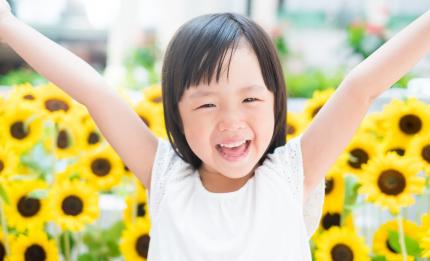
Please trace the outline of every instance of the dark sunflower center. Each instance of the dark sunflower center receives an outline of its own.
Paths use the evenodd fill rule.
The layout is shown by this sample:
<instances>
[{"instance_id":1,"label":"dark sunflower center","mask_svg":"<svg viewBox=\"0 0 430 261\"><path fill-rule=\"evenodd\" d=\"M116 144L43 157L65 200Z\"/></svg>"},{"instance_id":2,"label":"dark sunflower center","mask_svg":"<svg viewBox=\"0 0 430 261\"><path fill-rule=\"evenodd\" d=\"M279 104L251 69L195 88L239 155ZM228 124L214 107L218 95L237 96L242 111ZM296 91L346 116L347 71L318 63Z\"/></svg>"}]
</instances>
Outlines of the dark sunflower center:
<instances>
[{"instance_id":1,"label":"dark sunflower center","mask_svg":"<svg viewBox=\"0 0 430 261\"><path fill-rule=\"evenodd\" d=\"M5 245L4 247L3 242L0 242L0 259L1 261L5 260L6 252Z\"/></svg>"},{"instance_id":2,"label":"dark sunflower center","mask_svg":"<svg viewBox=\"0 0 430 261\"><path fill-rule=\"evenodd\" d=\"M0 172L3 171L4 167L4 163L1 159L0 161Z\"/></svg>"},{"instance_id":3,"label":"dark sunflower center","mask_svg":"<svg viewBox=\"0 0 430 261\"><path fill-rule=\"evenodd\" d=\"M339 213L335 213L331 214L332 213L326 213L323 218L322 221L322 225L325 230L327 230L334 226L340 226L341 217Z\"/></svg>"},{"instance_id":4,"label":"dark sunflower center","mask_svg":"<svg viewBox=\"0 0 430 261\"><path fill-rule=\"evenodd\" d=\"M369 158L368 154L365 150L358 148L351 150L350 153L350 158L349 158L348 162L351 167L356 169L360 169L362 164L366 164L368 162Z\"/></svg>"},{"instance_id":5,"label":"dark sunflower center","mask_svg":"<svg viewBox=\"0 0 430 261\"><path fill-rule=\"evenodd\" d=\"M331 177L327 177L325 181L325 193L326 195L330 194L334 187L334 179Z\"/></svg>"},{"instance_id":6,"label":"dark sunflower center","mask_svg":"<svg viewBox=\"0 0 430 261\"><path fill-rule=\"evenodd\" d=\"M83 210L83 201L78 197L74 195L72 195L65 198L62 203L62 208L63 212L67 215L76 216L80 214Z\"/></svg>"},{"instance_id":7,"label":"dark sunflower center","mask_svg":"<svg viewBox=\"0 0 430 261\"><path fill-rule=\"evenodd\" d=\"M290 134L291 135L295 133L296 131L295 127L293 125L287 124L287 134Z\"/></svg>"},{"instance_id":8,"label":"dark sunflower center","mask_svg":"<svg viewBox=\"0 0 430 261\"><path fill-rule=\"evenodd\" d=\"M94 132L91 132L88 137L88 144L95 144L99 142L100 141L100 137L98 133Z\"/></svg>"},{"instance_id":9,"label":"dark sunflower center","mask_svg":"<svg viewBox=\"0 0 430 261\"><path fill-rule=\"evenodd\" d=\"M393 148L388 151L390 152L396 152L396 154L400 156L404 156L405 152L405 149L401 148Z\"/></svg>"},{"instance_id":10,"label":"dark sunflower center","mask_svg":"<svg viewBox=\"0 0 430 261\"><path fill-rule=\"evenodd\" d=\"M145 203L143 202L141 203L139 203L137 207L137 217L144 217L146 214L145 207Z\"/></svg>"},{"instance_id":11,"label":"dark sunflower center","mask_svg":"<svg viewBox=\"0 0 430 261\"><path fill-rule=\"evenodd\" d=\"M149 127L150 125L149 126L149 121L145 118L142 116L140 116L141 120L145 123L145 125Z\"/></svg>"},{"instance_id":12,"label":"dark sunflower center","mask_svg":"<svg viewBox=\"0 0 430 261\"><path fill-rule=\"evenodd\" d=\"M43 261L47 259L46 253L44 248L41 246L37 244L33 244L26 249L25 254L25 261Z\"/></svg>"},{"instance_id":13,"label":"dark sunflower center","mask_svg":"<svg viewBox=\"0 0 430 261\"><path fill-rule=\"evenodd\" d=\"M64 130L60 130L58 134L57 141L57 147L61 149L65 149L69 147L70 146L68 133Z\"/></svg>"},{"instance_id":14,"label":"dark sunflower center","mask_svg":"<svg viewBox=\"0 0 430 261\"><path fill-rule=\"evenodd\" d=\"M421 129L422 127L422 123L421 119L417 116L412 114L407 114L400 118L399 125L400 130L406 134L410 135L418 133Z\"/></svg>"},{"instance_id":15,"label":"dark sunflower center","mask_svg":"<svg viewBox=\"0 0 430 261\"><path fill-rule=\"evenodd\" d=\"M397 195L403 192L406 186L406 180L403 174L398 171L393 169L388 169L390 170L386 170L381 173L378 179L378 186L383 193L389 195Z\"/></svg>"},{"instance_id":16,"label":"dark sunflower center","mask_svg":"<svg viewBox=\"0 0 430 261\"><path fill-rule=\"evenodd\" d=\"M26 129L25 131L24 124L24 123L20 121L13 123L10 127L10 133L13 138L21 140L28 136L30 128L28 127L27 131Z\"/></svg>"},{"instance_id":17,"label":"dark sunflower center","mask_svg":"<svg viewBox=\"0 0 430 261\"><path fill-rule=\"evenodd\" d=\"M157 103L161 103L162 101L162 96L157 96L159 97L155 97L151 99L153 101L151 102Z\"/></svg>"},{"instance_id":18,"label":"dark sunflower center","mask_svg":"<svg viewBox=\"0 0 430 261\"><path fill-rule=\"evenodd\" d=\"M390 252L394 253L398 253L390 244L388 238L386 241L386 246Z\"/></svg>"},{"instance_id":19,"label":"dark sunflower center","mask_svg":"<svg viewBox=\"0 0 430 261\"><path fill-rule=\"evenodd\" d=\"M146 260L147 256L149 247L150 237L147 235L141 235L137 240L135 246L135 248L139 256L145 258Z\"/></svg>"},{"instance_id":20,"label":"dark sunflower center","mask_svg":"<svg viewBox=\"0 0 430 261\"><path fill-rule=\"evenodd\" d=\"M101 176L99 177L105 176L109 173L111 169L111 165L109 161L108 160L103 158L101 158L94 160L91 164L91 168L93 173L98 176Z\"/></svg>"},{"instance_id":21,"label":"dark sunflower center","mask_svg":"<svg viewBox=\"0 0 430 261\"><path fill-rule=\"evenodd\" d=\"M353 261L354 257L353 251L352 251L350 247L344 244L340 243L339 243L332 248L331 252L331 256L333 261Z\"/></svg>"},{"instance_id":22,"label":"dark sunflower center","mask_svg":"<svg viewBox=\"0 0 430 261\"><path fill-rule=\"evenodd\" d=\"M428 163L430 163L430 145L427 145L422 149L421 154L422 158Z\"/></svg>"},{"instance_id":23,"label":"dark sunflower center","mask_svg":"<svg viewBox=\"0 0 430 261\"><path fill-rule=\"evenodd\" d=\"M312 118L316 116L319 111L321 110L322 106L318 106L320 107L315 108L312 113Z\"/></svg>"},{"instance_id":24,"label":"dark sunflower center","mask_svg":"<svg viewBox=\"0 0 430 261\"><path fill-rule=\"evenodd\" d=\"M37 199L24 196L20 198L17 204L17 208L20 214L25 217L31 217L37 214L39 211L41 207L40 201Z\"/></svg>"},{"instance_id":25,"label":"dark sunflower center","mask_svg":"<svg viewBox=\"0 0 430 261\"><path fill-rule=\"evenodd\" d=\"M34 100L35 98L33 95L29 94L25 95L24 94L23 98L29 100Z\"/></svg>"},{"instance_id":26,"label":"dark sunflower center","mask_svg":"<svg viewBox=\"0 0 430 261\"><path fill-rule=\"evenodd\" d=\"M55 111L62 110L66 112L69 110L69 105L65 102L63 100L55 99L48 99L45 103L45 108L50 111L52 112Z\"/></svg>"}]
</instances>

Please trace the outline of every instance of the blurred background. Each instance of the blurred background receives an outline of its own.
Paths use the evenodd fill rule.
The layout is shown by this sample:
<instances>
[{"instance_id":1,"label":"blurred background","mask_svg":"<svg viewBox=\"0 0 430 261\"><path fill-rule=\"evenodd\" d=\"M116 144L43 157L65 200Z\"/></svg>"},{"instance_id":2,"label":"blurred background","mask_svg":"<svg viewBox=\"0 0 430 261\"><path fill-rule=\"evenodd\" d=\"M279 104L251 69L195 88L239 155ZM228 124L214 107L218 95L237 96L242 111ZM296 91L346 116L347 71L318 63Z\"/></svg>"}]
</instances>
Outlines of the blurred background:
<instances>
[{"instance_id":1,"label":"blurred background","mask_svg":"<svg viewBox=\"0 0 430 261\"><path fill-rule=\"evenodd\" d=\"M184 22L199 15L217 12L235 12L251 17L265 29L275 44L282 63L288 91L287 140L301 134L350 70L408 24L430 8L430 0L222 0L212 1L190 0L9 0L14 14L20 19L90 63L129 104L158 137L166 138L161 100L160 73L164 51L173 34ZM0 260L10 255L19 260L37 260L44 255L49 260L101 261L106 260L146 260L148 248L150 223L146 191L105 140L86 110L33 70L8 46L0 45L0 221ZM326 198L320 225L311 242L314 260L350 261L355 260L393 261L398 260L427 260L430 256L430 116L430 54L375 101L353 139L326 177Z\"/></svg>"}]
</instances>

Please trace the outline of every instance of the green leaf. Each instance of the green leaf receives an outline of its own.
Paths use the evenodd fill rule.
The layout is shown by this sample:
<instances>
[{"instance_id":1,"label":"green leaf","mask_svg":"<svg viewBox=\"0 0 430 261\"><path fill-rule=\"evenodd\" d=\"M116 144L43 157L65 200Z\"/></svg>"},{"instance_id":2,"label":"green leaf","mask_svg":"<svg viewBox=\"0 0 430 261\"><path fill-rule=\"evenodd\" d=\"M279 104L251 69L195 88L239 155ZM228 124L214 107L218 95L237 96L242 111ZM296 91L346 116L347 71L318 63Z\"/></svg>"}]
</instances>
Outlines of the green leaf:
<instances>
[{"instance_id":1,"label":"green leaf","mask_svg":"<svg viewBox=\"0 0 430 261\"><path fill-rule=\"evenodd\" d=\"M345 187L345 195L344 206L342 214L342 220L345 220L347 216L351 213L356 204L358 196L358 190L361 185L357 182L357 179L353 176L347 175L344 177Z\"/></svg>"},{"instance_id":2,"label":"green leaf","mask_svg":"<svg viewBox=\"0 0 430 261\"><path fill-rule=\"evenodd\" d=\"M379 256L373 256L371 260L374 261L387 261L385 256L381 256L377 255Z\"/></svg>"},{"instance_id":3,"label":"green leaf","mask_svg":"<svg viewBox=\"0 0 430 261\"><path fill-rule=\"evenodd\" d=\"M6 204L10 205L10 200L4 187L3 184L0 183L0 196Z\"/></svg>"},{"instance_id":4,"label":"green leaf","mask_svg":"<svg viewBox=\"0 0 430 261\"><path fill-rule=\"evenodd\" d=\"M43 144L40 142L36 143L31 150L21 156L21 163L26 166L41 174L42 178L45 180L49 180L48 175L52 175L53 165L55 162L55 158L52 154L48 154L44 148Z\"/></svg>"},{"instance_id":5,"label":"green leaf","mask_svg":"<svg viewBox=\"0 0 430 261\"><path fill-rule=\"evenodd\" d=\"M68 240L69 248L69 252L71 253L75 245L75 240L74 240L72 232L68 231L64 231L60 236L60 247L62 255L65 256L66 252L66 240Z\"/></svg>"},{"instance_id":6,"label":"green leaf","mask_svg":"<svg viewBox=\"0 0 430 261\"><path fill-rule=\"evenodd\" d=\"M98 261L89 253L85 253L78 256L78 261Z\"/></svg>"},{"instance_id":7,"label":"green leaf","mask_svg":"<svg viewBox=\"0 0 430 261\"><path fill-rule=\"evenodd\" d=\"M33 191L28 194L29 197L39 199L43 199L48 198L48 193L49 193L47 189L37 189Z\"/></svg>"},{"instance_id":8,"label":"green leaf","mask_svg":"<svg viewBox=\"0 0 430 261\"><path fill-rule=\"evenodd\" d=\"M408 255L413 256L417 256L421 253L421 249L418 242L414 239L406 235L405 234L405 239L406 251ZM401 253L401 249L399 241L399 233L396 231L389 231L388 237L390 246L396 251L396 252Z\"/></svg>"}]
</instances>

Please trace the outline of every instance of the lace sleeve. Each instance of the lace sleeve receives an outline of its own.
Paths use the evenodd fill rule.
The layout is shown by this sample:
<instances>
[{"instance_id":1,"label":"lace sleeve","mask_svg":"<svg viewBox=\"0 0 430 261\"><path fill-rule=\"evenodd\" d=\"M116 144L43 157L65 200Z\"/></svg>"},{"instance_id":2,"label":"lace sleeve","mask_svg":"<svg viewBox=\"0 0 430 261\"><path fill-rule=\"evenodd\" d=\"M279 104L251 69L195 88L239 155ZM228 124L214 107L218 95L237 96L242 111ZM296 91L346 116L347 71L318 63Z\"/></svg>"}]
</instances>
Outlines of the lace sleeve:
<instances>
[{"instance_id":1,"label":"lace sleeve","mask_svg":"<svg viewBox=\"0 0 430 261\"><path fill-rule=\"evenodd\" d=\"M168 141L158 138L158 144L151 175L151 184L149 192L149 210L151 218L151 221L156 219L158 208L162 200L165 193L166 185L169 178L175 171L175 166L177 166L179 162L183 162L181 158L175 153L171 145Z\"/></svg>"},{"instance_id":2,"label":"lace sleeve","mask_svg":"<svg viewBox=\"0 0 430 261\"><path fill-rule=\"evenodd\" d=\"M285 147L285 157L287 157L287 172L289 182L293 191L293 193L299 202L302 202L303 206L303 215L309 239L317 228L319 224L321 216L325 193L325 180L323 179L314 190L309 192L310 194L306 202L303 202L304 178L301 144L301 135L289 141Z\"/></svg>"}]
</instances>

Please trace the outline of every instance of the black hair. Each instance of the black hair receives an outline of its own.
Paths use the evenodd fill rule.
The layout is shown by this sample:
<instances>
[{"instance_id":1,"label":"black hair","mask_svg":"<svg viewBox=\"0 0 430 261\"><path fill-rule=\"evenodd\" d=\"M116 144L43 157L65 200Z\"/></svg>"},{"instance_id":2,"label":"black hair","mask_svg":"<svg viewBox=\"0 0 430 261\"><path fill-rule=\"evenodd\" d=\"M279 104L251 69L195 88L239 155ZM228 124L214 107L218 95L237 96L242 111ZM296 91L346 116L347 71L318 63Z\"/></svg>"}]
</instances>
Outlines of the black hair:
<instances>
[{"instance_id":1,"label":"black hair","mask_svg":"<svg viewBox=\"0 0 430 261\"><path fill-rule=\"evenodd\" d=\"M232 54L241 40L245 40L257 57L265 84L274 95L274 113L275 125L273 134L270 144L260 160L260 164L264 160L267 154L273 152L275 148L284 145L286 141L286 88L281 65L275 48L268 34L256 23L242 15L230 13L216 13L197 17L189 21L180 27L168 45L163 62L162 75L162 90L165 122L168 138L176 153L185 161L197 168L201 167L201 160L196 156L187 143L183 130L182 122L179 112L178 104L185 90L201 83L210 83L215 78L218 83L223 67L224 61L228 52L231 51L227 67L229 67Z\"/></svg>"}]
</instances>

